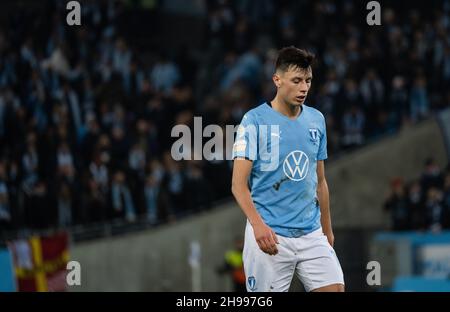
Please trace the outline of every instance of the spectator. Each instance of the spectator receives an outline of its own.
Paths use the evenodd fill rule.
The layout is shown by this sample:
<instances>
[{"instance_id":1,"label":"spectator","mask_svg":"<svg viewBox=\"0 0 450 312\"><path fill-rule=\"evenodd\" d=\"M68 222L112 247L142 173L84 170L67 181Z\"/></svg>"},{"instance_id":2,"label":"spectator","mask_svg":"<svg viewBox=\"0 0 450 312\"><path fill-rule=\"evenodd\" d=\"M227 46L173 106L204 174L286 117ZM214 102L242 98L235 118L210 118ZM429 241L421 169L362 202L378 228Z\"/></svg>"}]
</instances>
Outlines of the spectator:
<instances>
[{"instance_id":1,"label":"spectator","mask_svg":"<svg viewBox=\"0 0 450 312\"><path fill-rule=\"evenodd\" d=\"M131 193L129 189L126 184L126 177L123 171L117 171L114 175L111 188L112 198L112 204L114 211L114 217L125 218L126 221L130 222L134 222L136 219L136 213Z\"/></svg>"},{"instance_id":2,"label":"spectator","mask_svg":"<svg viewBox=\"0 0 450 312\"><path fill-rule=\"evenodd\" d=\"M385 202L384 206L385 210L389 211L391 214L392 227L394 231L404 231L410 229L410 212L404 190L404 185L402 179L397 178L392 181L391 186L391 193Z\"/></svg>"},{"instance_id":3,"label":"spectator","mask_svg":"<svg viewBox=\"0 0 450 312\"><path fill-rule=\"evenodd\" d=\"M233 288L234 292L246 292L246 281L242 258L243 248L243 240L237 237L234 242L234 247L226 252L223 265L216 270L220 274L224 274L226 273L230 275L233 283Z\"/></svg>"},{"instance_id":4,"label":"spectator","mask_svg":"<svg viewBox=\"0 0 450 312\"><path fill-rule=\"evenodd\" d=\"M57 206L58 204L58 227L65 228L72 225L72 196L70 188L67 183L63 183L59 192L58 201Z\"/></svg>"},{"instance_id":5,"label":"spectator","mask_svg":"<svg viewBox=\"0 0 450 312\"><path fill-rule=\"evenodd\" d=\"M180 74L177 65L170 61L166 55L162 54L157 63L153 67L151 71L151 81L152 85L157 91L161 91L166 94L170 94L173 88L180 79Z\"/></svg>"},{"instance_id":6,"label":"spectator","mask_svg":"<svg viewBox=\"0 0 450 312\"><path fill-rule=\"evenodd\" d=\"M362 145L364 142L364 138L365 118L361 110L358 106L354 105L348 111L344 113L343 120L343 134L342 143L345 148L349 148Z\"/></svg>"},{"instance_id":7,"label":"spectator","mask_svg":"<svg viewBox=\"0 0 450 312\"><path fill-rule=\"evenodd\" d=\"M440 188L442 185L442 175L440 169L435 160L436 159L429 157L425 162L425 167L421 177L421 187L426 194L431 187Z\"/></svg>"},{"instance_id":8,"label":"spectator","mask_svg":"<svg viewBox=\"0 0 450 312\"><path fill-rule=\"evenodd\" d=\"M429 188L427 193L426 208L426 213L428 229L433 232L437 232L441 231L443 226L443 222L444 208L442 200L443 200L443 195L441 190L432 186L431 188Z\"/></svg>"},{"instance_id":9,"label":"spectator","mask_svg":"<svg viewBox=\"0 0 450 312\"><path fill-rule=\"evenodd\" d=\"M394 113L396 122L397 125L402 124L407 121L402 119L409 115L408 113L409 111L407 100L408 100L408 94L406 90L406 83L404 77L400 76L395 76L392 81L392 89L390 97L390 101L389 105L394 109Z\"/></svg>"},{"instance_id":10,"label":"spectator","mask_svg":"<svg viewBox=\"0 0 450 312\"><path fill-rule=\"evenodd\" d=\"M164 155L164 161L163 159L165 175L162 181L162 184L167 191L169 204L168 211L170 218L172 218L178 215L185 213L186 204L185 197L185 178L179 163L174 161L171 156L170 152L166 151Z\"/></svg>"},{"instance_id":11,"label":"spectator","mask_svg":"<svg viewBox=\"0 0 450 312\"><path fill-rule=\"evenodd\" d=\"M428 158L425 162L425 169L421 177L417 180L410 183L406 190L406 198L403 189L403 181L399 178L394 179L392 183L392 193L386 201L384 207L386 210L390 210L393 222L393 226L394 230L428 230L435 232L450 228L450 172L448 168L444 176L433 158Z\"/></svg>"},{"instance_id":12,"label":"spectator","mask_svg":"<svg viewBox=\"0 0 450 312\"><path fill-rule=\"evenodd\" d=\"M420 183L416 181L409 186L408 191L408 205L411 212L411 225L412 229L416 229L425 230L426 226L425 206L424 201L424 197Z\"/></svg>"},{"instance_id":13,"label":"spectator","mask_svg":"<svg viewBox=\"0 0 450 312\"><path fill-rule=\"evenodd\" d=\"M410 101L410 105L411 119L414 121L427 117L429 110L429 104L427 92L426 87L426 79L422 76L418 76L414 81L413 86L411 90Z\"/></svg>"},{"instance_id":14,"label":"spectator","mask_svg":"<svg viewBox=\"0 0 450 312\"><path fill-rule=\"evenodd\" d=\"M211 200L211 189L209 185L204 176L203 171L199 164L194 161L189 161L187 166L186 173L186 185L188 197L187 203L190 207L189 208L191 211L196 210L210 208Z\"/></svg>"},{"instance_id":15,"label":"spectator","mask_svg":"<svg viewBox=\"0 0 450 312\"><path fill-rule=\"evenodd\" d=\"M150 223L154 224L163 219L162 213L163 207L167 209L168 204L167 202L168 198L163 195L165 195L162 189L162 182L165 175L164 169L161 163L156 159L152 159L147 166L148 168L148 173L146 177L144 188L144 212L147 218Z\"/></svg>"}]
</instances>

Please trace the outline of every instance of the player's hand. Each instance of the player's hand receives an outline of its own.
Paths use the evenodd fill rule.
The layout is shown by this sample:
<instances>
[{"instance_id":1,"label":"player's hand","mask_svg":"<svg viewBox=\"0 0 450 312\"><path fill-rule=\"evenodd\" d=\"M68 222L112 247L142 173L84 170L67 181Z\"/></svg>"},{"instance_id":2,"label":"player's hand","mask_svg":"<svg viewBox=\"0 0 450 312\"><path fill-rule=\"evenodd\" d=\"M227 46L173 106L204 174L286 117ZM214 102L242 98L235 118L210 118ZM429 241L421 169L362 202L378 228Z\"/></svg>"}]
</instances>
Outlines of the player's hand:
<instances>
[{"instance_id":1,"label":"player's hand","mask_svg":"<svg viewBox=\"0 0 450 312\"><path fill-rule=\"evenodd\" d=\"M256 241L261 250L266 253L270 255L275 255L278 253L278 249L276 245L278 244L278 239L276 235L272 229L263 222L253 225L253 229Z\"/></svg>"}]
</instances>

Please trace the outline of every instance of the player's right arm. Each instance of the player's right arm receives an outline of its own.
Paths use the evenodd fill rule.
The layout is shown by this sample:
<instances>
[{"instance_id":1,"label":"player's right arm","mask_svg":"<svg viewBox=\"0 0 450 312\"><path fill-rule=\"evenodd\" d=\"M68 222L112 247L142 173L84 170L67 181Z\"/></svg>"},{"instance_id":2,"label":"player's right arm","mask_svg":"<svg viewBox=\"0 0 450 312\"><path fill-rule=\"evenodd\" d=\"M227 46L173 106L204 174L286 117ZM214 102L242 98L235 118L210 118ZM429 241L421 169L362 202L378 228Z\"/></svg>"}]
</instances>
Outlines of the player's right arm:
<instances>
[{"instance_id":1,"label":"player's right arm","mask_svg":"<svg viewBox=\"0 0 450 312\"><path fill-rule=\"evenodd\" d=\"M253 162L252 161L242 157L238 157L234 159L232 181L232 193L252 226L256 241L262 251L271 255L277 254L278 250L276 245L278 242L277 236L271 228L265 224L254 205L248 185L248 180L252 167Z\"/></svg>"}]
</instances>

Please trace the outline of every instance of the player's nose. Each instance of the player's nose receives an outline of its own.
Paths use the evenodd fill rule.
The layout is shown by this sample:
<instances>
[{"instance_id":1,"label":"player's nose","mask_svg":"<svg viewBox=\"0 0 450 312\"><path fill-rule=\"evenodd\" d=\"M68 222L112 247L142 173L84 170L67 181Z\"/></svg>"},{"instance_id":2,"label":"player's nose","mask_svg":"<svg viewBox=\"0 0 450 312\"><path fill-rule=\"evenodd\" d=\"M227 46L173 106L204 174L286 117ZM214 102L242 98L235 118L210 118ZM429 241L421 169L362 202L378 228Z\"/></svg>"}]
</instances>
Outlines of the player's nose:
<instances>
[{"instance_id":1,"label":"player's nose","mask_svg":"<svg viewBox=\"0 0 450 312\"><path fill-rule=\"evenodd\" d=\"M299 88L300 94L301 92L303 96L305 94L307 93L309 88L307 83L306 82L302 82L304 83L301 83Z\"/></svg>"}]
</instances>

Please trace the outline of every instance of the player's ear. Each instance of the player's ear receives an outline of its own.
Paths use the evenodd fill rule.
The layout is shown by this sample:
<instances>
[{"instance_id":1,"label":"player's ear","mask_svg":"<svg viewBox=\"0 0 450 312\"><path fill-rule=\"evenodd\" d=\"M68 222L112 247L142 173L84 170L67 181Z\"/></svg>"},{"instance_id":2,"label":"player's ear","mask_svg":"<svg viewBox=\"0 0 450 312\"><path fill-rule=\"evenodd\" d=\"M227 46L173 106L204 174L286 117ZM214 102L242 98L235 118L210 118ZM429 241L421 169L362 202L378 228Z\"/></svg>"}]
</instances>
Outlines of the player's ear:
<instances>
[{"instance_id":1,"label":"player's ear","mask_svg":"<svg viewBox=\"0 0 450 312\"><path fill-rule=\"evenodd\" d=\"M280 88L281 84L281 80L279 75L276 73L274 73L272 77L274 83L277 88Z\"/></svg>"}]
</instances>

